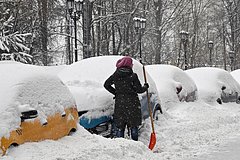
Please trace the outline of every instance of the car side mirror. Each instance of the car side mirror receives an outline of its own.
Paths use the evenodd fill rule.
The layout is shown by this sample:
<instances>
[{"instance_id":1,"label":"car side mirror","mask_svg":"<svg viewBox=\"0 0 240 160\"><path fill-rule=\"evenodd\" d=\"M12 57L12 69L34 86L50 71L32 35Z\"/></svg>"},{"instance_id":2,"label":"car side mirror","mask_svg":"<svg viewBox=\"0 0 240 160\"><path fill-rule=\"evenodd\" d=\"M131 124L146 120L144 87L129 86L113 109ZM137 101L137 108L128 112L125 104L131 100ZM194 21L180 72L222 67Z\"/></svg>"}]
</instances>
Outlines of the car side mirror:
<instances>
[{"instance_id":1,"label":"car side mirror","mask_svg":"<svg viewBox=\"0 0 240 160\"><path fill-rule=\"evenodd\" d=\"M32 119L37 117L38 115L38 114L37 110L31 110L27 111L21 112L21 117L20 117L22 122L27 119Z\"/></svg>"},{"instance_id":2,"label":"car side mirror","mask_svg":"<svg viewBox=\"0 0 240 160\"><path fill-rule=\"evenodd\" d=\"M179 94L182 90L182 86L178 86L177 88L176 86L176 94Z\"/></svg>"},{"instance_id":3,"label":"car side mirror","mask_svg":"<svg viewBox=\"0 0 240 160\"><path fill-rule=\"evenodd\" d=\"M216 101L220 104L222 104L222 102L221 98L218 98Z\"/></svg>"},{"instance_id":4,"label":"car side mirror","mask_svg":"<svg viewBox=\"0 0 240 160\"><path fill-rule=\"evenodd\" d=\"M221 90L225 90L226 88L226 86L222 86Z\"/></svg>"}]
</instances>

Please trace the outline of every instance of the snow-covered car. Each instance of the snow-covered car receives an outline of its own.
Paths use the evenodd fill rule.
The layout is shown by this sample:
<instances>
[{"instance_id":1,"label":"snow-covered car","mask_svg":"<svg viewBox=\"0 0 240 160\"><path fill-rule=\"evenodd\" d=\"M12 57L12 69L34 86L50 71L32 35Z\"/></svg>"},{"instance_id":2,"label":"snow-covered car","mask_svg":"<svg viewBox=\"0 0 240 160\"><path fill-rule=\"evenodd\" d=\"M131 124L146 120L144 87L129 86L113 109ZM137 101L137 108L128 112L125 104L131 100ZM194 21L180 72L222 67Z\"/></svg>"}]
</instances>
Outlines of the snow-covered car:
<instances>
[{"instance_id":1,"label":"snow-covered car","mask_svg":"<svg viewBox=\"0 0 240 160\"><path fill-rule=\"evenodd\" d=\"M184 101L188 102L197 100L197 87L194 81L181 69L175 66L163 64L156 64L154 65L147 65L146 68L147 71L153 79L154 80L158 90L162 103L175 102Z\"/></svg>"},{"instance_id":2,"label":"snow-covered car","mask_svg":"<svg viewBox=\"0 0 240 160\"><path fill-rule=\"evenodd\" d=\"M219 68L209 67L199 67L201 68L197 68L186 70L186 72L195 82L197 86L199 93L199 99L203 100L203 101L212 103L217 101L220 104L230 102L235 102L239 103L240 87L239 83L237 82L229 72Z\"/></svg>"},{"instance_id":3,"label":"snow-covered car","mask_svg":"<svg viewBox=\"0 0 240 160\"><path fill-rule=\"evenodd\" d=\"M0 61L0 102L0 155L4 155L9 147L22 144L26 142L39 141L47 139L57 139L76 131L79 119L75 101L70 91L58 77L45 73L42 67L24 64L12 61Z\"/></svg>"},{"instance_id":4,"label":"snow-covered car","mask_svg":"<svg viewBox=\"0 0 240 160\"><path fill-rule=\"evenodd\" d=\"M87 129L93 133L100 134L104 136L109 136L111 132L111 127L110 127L112 115L113 115L114 103L113 95L106 90L103 86L105 81L116 70L115 63L123 56L101 56L85 59L80 61L72 64L67 67L61 71L58 75L64 83L68 86L74 97L76 101L79 113L80 119L80 123L83 127ZM147 73L147 79L150 87L149 92L151 96L151 104L153 112L160 108L160 101L155 84L151 78ZM139 95L142 107L142 118L145 119L149 117L149 111L148 109L146 93L144 93ZM142 64L136 60L133 60L133 70L137 73L140 80L142 84L144 84L144 80Z\"/></svg>"}]
</instances>

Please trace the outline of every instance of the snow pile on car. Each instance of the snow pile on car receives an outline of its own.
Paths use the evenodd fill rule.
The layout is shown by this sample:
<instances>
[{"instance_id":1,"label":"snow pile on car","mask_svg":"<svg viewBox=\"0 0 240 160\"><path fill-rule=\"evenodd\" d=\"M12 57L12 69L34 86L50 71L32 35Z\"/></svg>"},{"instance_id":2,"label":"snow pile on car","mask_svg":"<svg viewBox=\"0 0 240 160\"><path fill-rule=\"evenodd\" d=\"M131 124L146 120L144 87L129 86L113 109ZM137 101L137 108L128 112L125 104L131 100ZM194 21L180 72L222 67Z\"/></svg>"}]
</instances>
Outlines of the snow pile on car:
<instances>
[{"instance_id":1,"label":"snow pile on car","mask_svg":"<svg viewBox=\"0 0 240 160\"><path fill-rule=\"evenodd\" d=\"M98 57L94 57L82 60L72 64L67 67L61 71L58 75L63 82L68 86L75 99L77 103L78 109L79 111L95 109L99 109L109 107L113 107L114 104L113 95L108 92L103 86L104 82L109 76L113 74L116 69L115 63L123 56L100 56ZM136 60L133 59L133 71L138 74L141 84L144 84L144 80L142 64ZM147 79L150 87L149 92L156 93L157 97L154 97L160 101L158 97L157 92L156 86L154 82L147 73ZM143 94L139 95L141 100Z\"/></svg>"},{"instance_id":2,"label":"snow pile on car","mask_svg":"<svg viewBox=\"0 0 240 160\"><path fill-rule=\"evenodd\" d=\"M219 68L209 67L202 67L200 68L196 68L187 70L186 72L195 82L199 91L199 99L201 99L207 102L216 102L217 98L221 97L222 90L222 86L223 87L227 89L224 89L224 92L228 94L232 94L236 92L240 93L240 86L238 82L232 77L230 73L224 70Z\"/></svg>"},{"instance_id":3,"label":"snow pile on car","mask_svg":"<svg viewBox=\"0 0 240 160\"><path fill-rule=\"evenodd\" d=\"M197 92L197 87L195 83L184 71L179 68L175 66L162 64L157 64L155 65L148 65L147 64L146 69L151 76L155 82L161 99L162 103L168 105L167 103L172 102L177 103L175 102L179 102L179 96L185 99L185 100L189 100L186 98L191 94L195 94L192 96L196 96L192 99L196 100L195 99L197 96L195 92ZM176 92L178 87L182 87L182 89L178 96Z\"/></svg>"}]
</instances>

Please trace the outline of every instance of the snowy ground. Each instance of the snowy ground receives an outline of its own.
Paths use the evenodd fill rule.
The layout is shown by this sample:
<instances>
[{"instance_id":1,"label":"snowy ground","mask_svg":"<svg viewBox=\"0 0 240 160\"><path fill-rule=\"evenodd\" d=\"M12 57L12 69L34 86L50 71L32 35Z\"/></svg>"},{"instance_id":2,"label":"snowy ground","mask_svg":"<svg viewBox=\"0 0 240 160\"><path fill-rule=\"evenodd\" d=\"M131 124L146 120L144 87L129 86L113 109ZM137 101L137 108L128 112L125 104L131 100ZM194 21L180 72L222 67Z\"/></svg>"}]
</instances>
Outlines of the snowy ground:
<instances>
[{"instance_id":1,"label":"snowy ground","mask_svg":"<svg viewBox=\"0 0 240 160\"><path fill-rule=\"evenodd\" d=\"M238 160L240 157L240 152L239 154L240 146L240 135L236 135L238 136L234 138L232 138L227 142L223 145L219 146L217 150L213 151L211 152L213 153L203 155L197 158L192 159L195 160L207 160L205 159L214 160Z\"/></svg>"},{"instance_id":2,"label":"snowy ground","mask_svg":"<svg viewBox=\"0 0 240 160\"><path fill-rule=\"evenodd\" d=\"M160 135L158 144L160 149L161 155L164 159L175 159L173 160L182 159L192 159L195 157L201 157L202 155L206 155L206 157L213 152L218 151L220 148L234 137L238 136L240 128L239 119L240 121L240 108L238 104L232 103L221 105L216 104L210 105L203 103L198 103L194 102L192 103L184 103L180 105L173 107L166 112L169 113L169 118L167 119L156 122L159 126L158 131Z\"/></svg>"},{"instance_id":3,"label":"snowy ground","mask_svg":"<svg viewBox=\"0 0 240 160\"><path fill-rule=\"evenodd\" d=\"M233 103L231 103L220 105L216 103L210 105L203 102L184 103L172 104L165 104L165 110L164 115L160 115L158 121L155 121L155 127L158 140L153 152L147 149L150 131L150 124L148 121L142 130L140 138L140 142L136 142L126 139L108 139L95 135L91 135L80 126L77 132L71 136L65 137L57 141L53 141L49 140L36 143L26 143L15 148L11 148L6 156L0 158L2 160L81 160L103 160L107 159L116 160L122 159L135 160L206 160L204 159L213 160L227 159L234 160L239 159L240 153L238 153L240 136L240 126L239 122L240 118L240 105Z\"/></svg>"}]
</instances>

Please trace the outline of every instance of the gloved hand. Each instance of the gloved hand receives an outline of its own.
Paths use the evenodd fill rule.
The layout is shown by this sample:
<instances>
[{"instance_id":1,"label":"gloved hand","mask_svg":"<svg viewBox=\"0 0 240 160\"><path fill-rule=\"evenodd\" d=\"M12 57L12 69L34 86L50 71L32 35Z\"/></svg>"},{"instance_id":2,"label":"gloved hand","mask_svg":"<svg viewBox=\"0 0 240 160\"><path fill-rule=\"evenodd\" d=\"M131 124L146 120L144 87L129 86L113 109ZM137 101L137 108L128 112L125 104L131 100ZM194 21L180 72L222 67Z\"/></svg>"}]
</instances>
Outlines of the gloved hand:
<instances>
[{"instance_id":1,"label":"gloved hand","mask_svg":"<svg viewBox=\"0 0 240 160\"><path fill-rule=\"evenodd\" d=\"M144 87L148 89L149 88L149 84L148 83L144 83Z\"/></svg>"}]
</instances>

